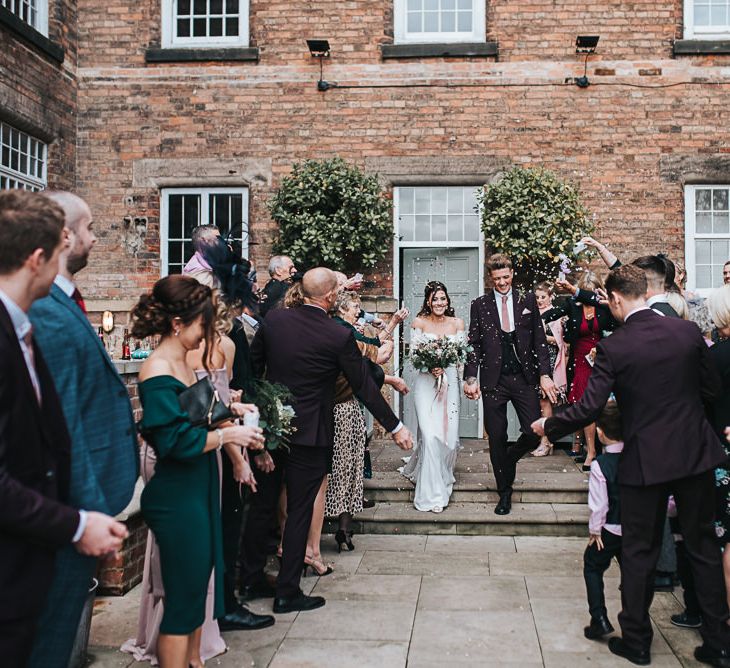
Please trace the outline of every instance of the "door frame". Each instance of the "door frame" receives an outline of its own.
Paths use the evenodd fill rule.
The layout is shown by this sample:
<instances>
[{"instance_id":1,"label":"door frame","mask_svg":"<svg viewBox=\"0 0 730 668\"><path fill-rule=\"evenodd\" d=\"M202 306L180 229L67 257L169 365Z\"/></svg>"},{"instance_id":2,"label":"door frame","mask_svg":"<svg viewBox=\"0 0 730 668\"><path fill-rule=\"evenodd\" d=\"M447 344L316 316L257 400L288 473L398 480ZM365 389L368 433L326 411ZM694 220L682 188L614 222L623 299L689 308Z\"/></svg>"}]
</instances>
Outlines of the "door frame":
<instances>
[{"instance_id":1,"label":"door frame","mask_svg":"<svg viewBox=\"0 0 730 668\"><path fill-rule=\"evenodd\" d=\"M478 242L401 242L399 231L399 200L397 194L400 186L393 184L393 223L394 229L393 252L393 297L396 301L399 309L402 298L401 279L401 250L408 248L421 248L450 249L461 248L478 250L479 279L478 284L483 292L485 284L485 247L483 233L480 226ZM403 329L399 328L398 345L394 347L394 369L400 369L400 352L402 343ZM478 423L477 428L478 438L483 438L484 429L483 405L481 399L478 403ZM396 415L400 415L400 394L393 392L393 407ZM421 184L409 184L403 187L441 187L442 184L425 182ZM468 331L469 323L468 318L469 314L464 314L465 325ZM462 187L472 187L471 183L457 184ZM484 184L474 184L475 189L480 187Z\"/></svg>"}]
</instances>

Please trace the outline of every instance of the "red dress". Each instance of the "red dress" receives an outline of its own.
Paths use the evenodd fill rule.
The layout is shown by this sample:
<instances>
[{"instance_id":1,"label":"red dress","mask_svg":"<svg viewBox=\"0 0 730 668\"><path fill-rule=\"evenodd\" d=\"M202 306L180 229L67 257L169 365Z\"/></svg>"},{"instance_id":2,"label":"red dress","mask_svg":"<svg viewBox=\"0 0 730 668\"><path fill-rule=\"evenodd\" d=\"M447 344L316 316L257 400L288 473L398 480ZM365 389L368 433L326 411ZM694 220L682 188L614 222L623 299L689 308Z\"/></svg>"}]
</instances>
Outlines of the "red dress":
<instances>
[{"instance_id":1,"label":"red dress","mask_svg":"<svg viewBox=\"0 0 730 668\"><path fill-rule=\"evenodd\" d=\"M578 338L573 345L574 375L568 398L569 403L577 403L581 398L587 386L593 368L585 358L601 339L601 334L599 328L597 314L588 322L583 312Z\"/></svg>"}]
</instances>

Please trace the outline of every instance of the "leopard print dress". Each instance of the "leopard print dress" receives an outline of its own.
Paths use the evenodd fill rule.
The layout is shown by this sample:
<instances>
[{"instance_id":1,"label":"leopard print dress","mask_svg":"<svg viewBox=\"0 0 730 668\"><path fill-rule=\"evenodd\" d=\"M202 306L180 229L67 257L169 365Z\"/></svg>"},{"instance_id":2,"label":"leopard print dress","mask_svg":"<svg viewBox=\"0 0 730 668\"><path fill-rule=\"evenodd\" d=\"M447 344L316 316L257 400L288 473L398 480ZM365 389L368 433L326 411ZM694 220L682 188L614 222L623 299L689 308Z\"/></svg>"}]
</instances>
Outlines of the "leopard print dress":
<instances>
[{"instance_id":1,"label":"leopard print dress","mask_svg":"<svg viewBox=\"0 0 730 668\"><path fill-rule=\"evenodd\" d=\"M363 412L357 400L351 399L335 405L334 411L335 419L335 430L332 466L325 501L325 516L335 518L344 513L356 514L362 511L363 489L364 454L366 439L366 426Z\"/></svg>"}]
</instances>

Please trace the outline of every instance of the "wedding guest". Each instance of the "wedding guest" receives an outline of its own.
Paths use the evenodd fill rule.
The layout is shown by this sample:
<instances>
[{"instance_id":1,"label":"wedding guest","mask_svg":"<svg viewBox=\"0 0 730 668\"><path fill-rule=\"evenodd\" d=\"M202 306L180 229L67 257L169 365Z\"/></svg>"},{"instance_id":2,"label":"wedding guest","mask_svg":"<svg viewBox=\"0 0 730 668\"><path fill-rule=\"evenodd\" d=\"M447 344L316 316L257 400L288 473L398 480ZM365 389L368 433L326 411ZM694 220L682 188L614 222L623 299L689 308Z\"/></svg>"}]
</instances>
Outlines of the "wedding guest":
<instances>
[{"instance_id":1,"label":"wedding guest","mask_svg":"<svg viewBox=\"0 0 730 668\"><path fill-rule=\"evenodd\" d=\"M72 506L115 516L122 512L132 498L138 473L136 430L127 389L85 313L85 304L74 281L76 275L85 267L96 240L91 211L84 200L68 192L52 192L44 194L63 209L69 245L59 256L59 270L48 296L35 302L29 313L36 341L47 363L57 389L72 442L69 501ZM82 555L69 544L58 553L53 581L39 624L29 665L44 668L68 666L79 621L98 562L96 558Z\"/></svg>"},{"instance_id":2,"label":"wedding guest","mask_svg":"<svg viewBox=\"0 0 730 668\"><path fill-rule=\"evenodd\" d=\"M144 438L154 450L157 459L155 474L144 489L141 500L142 514L159 547L160 567L165 596L164 612L160 624L157 652L161 665L202 667L200 652L201 627L205 619L206 596L211 573L215 574L215 599L213 618L225 615L222 580L225 570L222 551L218 465L215 452L228 443L256 449L263 447L263 432L256 427L230 426L209 431L193 425L179 403L178 396L197 380L194 372L185 357L205 342L203 361L204 367L215 340L216 302L210 289L189 276L169 276L158 281L150 294L143 295L134 309L132 335L138 338L160 334L160 344L142 366L139 376L139 392L144 414L140 427Z\"/></svg>"},{"instance_id":3,"label":"wedding guest","mask_svg":"<svg viewBox=\"0 0 730 668\"><path fill-rule=\"evenodd\" d=\"M387 430L391 431L395 443L406 450L412 447L411 435L394 414L367 372L353 335L329 319L328 314L334 304L338 292L336 278L329 269L318 268L305 273L302 283L304 304L300 308L271 310L260 327L252 346L252 360L255 371L288 387L293 398L295 432L292 438L286 458L287 522L284 534L282 563L278 578L274 612L279 613L318 608L326 602L321 596L305 596L298 585L306 550L307 534L311 524L313 503L330 459L333 439L333 414L335 381L340 372L344 372L353 390Z\"/></svg>"},{"instance_id":4,"label":"wedding guest","mask_svg":"<svg viewBox=\"0 0 730 668\"><path fill-rule=\"evenodd\" d=\"M584 272L575 286L563 280L556 283L574 295L565 303L543 314L543 318L547 323L562 318L567 318L564 325L564 340L570 346L568 361L568 374L570 381L570 390L567 398L569 403L574 404L578 402L584 393L592 372L593 351L604 336L615 328L616 322L608 308L595 301L592 297L599 290L603 290L603 284L597 276L591 272ZM595 425L589 424L582 431L587 449L582 470L589 471L596 454L596 434ZM581 462L580 453L575 448L570 452Z\"/></svg>"},{"instance_id":5,"label":"wedding guest","mask_svg":"<svg viewBox=\"0 0 730 668\"><path fill-rule=\"evenodd\" d=\"M215 288L219 287L208 258L206 258L207 251L220 237L220 231L218 227L214 225L199 225L194 227L191 233L191 242L195 252L183 269L183 274L189 275L208 287Z\"/></svg>"},{"instance_id":6,"label":"wedding guest","mask_svg":"<svg viewBox=\"0 0 730 668\"><path fill-rule=\"evenodd\" d=\"M285 255L275 255L270 258L268 269L270 279L262 291L260 310L262 318L266 316L268 312L277 307L283 299L287 291L292 286L292 277L296 274L297 270L291 258Z\"/></svg>"},{"instance_id":7,"label":"wedding guest","mask_svg":"<svg viewBox=\"0 0 730 668\"><path fill-rule=\"evenodd\" d=\"M728 284L730 284L730 260L729 260L724 264L722 273L723 277L723 283L727 285Z\"/></svg>"},{"instance_id":8,"label":"wedding guest","mask_svg":"<svg viewBox=\"0 0 730 668\"><path fill-rule=\"evenodd\" d=\"M637 258L630 263L643 270L647 279L647 305L653 310L665 316L672 317L680 317L668 302L667 293L667 282L674 279L674 265L663 256L650 255Z\"/></svg>"},{"instance_id":9,"label":"wedding guest","mask_svg":"<svg viewBox=\"0 0 730 668\"><path fill-rule=\"evenodd\" d=\"M567 391L567 370L568 348L563 336L563 318L548 322L543 321L552 371L551 376L559 394L564 397ZM552 286L549 282L545 281L536 284L533 291L535 295L539 311L542 316L553 308L553 301L554 291ZM542 437L539 447L530 454L538 457L552 454L553 446L546 437ZM552 404L546 397L541 395L540 401L541 415L548 417L552 415Z\"/></svg>"},{"instance_id":10,"label":"wedding guest","mask_svg":"<svg viewBox=\"0 0 730 668\"><path fill-rule=\"evenodd\" d=\"M621 520L618 467L623 444L620 413L614 401L609 401L597 419L596 426L598 437L606 448L592 463L589 479L589 497L588 504L590 509L589 528L590 538L584 554L584 573L591 623L584 629L585 638L596 640L615 631L608 618L605 601L603 576L615 557L620 560L621 548Z\"/></svg>"},{"instance_id":11,"label":"wedding guest","mask_svg":"<svg viewBox=\"0 0 730 668\"><path fill-rule=\"evenodd\" d=\"M561 414L533 422L535 432L557 438L596 420L612 391L621 412L625 445L619 464L622 540L622 611L619 616L623 637L609 639L609 651L640 665L649 665L653 632L648 612L653 596L653 574L661 546L668 498L673 493L676 502L679 522L687 546L704 623L700 630L704 643L694 651L696 660L715 665L730 662L730 633L721 559L711 528L714 516L714 469L726 460L726 455L704 413L702 400L716 400L721 390L720 379L711 362L708 347L695 326L680 319L661 317L646 306L647 275L635 266L625 266L612 271L605 283L609 306L616 320L625 323L598 345L595 368L582 399ZM656 402L656 387L662 387L662 402Z\"/></svg>"},{"instance_id":12,"label":"wedding guest","mask_svg":"<svg viewBox=\"0 0 730 668\"><path fill-rule=\"evenodd\" d=\"M48 295L58 270L60 255L68 245L64 230L64 210L44 195L22 190L0 192L0 655L3 666L27 666L38 621L52 583L57 552L71 543L80 554L92 557L112 554L120 548L127 531L124 525L97 511L76 508L69 505L71 441L58 395L41 349L34 340L33 329L27 314L35 301Z\"/></svg>"},{"instance_id":13,"label":"wedding guest","mask_svg":"<svg viewBox=\"0 0 730 668\"><path fill-rule=\"evenodd\" d=\"M710 349L710 354L722 378L722 391L710 407L711 421L720 440L724 445L726 453L730 457L730 446L723 437L726 425L730 423L730 283L712 292L709 298L709 308L720 338ZM715 528L718 540L723 550L723 562L726 590L730 601L730 521L730 466L726 464L716 470L715 479L717 500Z\"/></svg>"}]
</instances>

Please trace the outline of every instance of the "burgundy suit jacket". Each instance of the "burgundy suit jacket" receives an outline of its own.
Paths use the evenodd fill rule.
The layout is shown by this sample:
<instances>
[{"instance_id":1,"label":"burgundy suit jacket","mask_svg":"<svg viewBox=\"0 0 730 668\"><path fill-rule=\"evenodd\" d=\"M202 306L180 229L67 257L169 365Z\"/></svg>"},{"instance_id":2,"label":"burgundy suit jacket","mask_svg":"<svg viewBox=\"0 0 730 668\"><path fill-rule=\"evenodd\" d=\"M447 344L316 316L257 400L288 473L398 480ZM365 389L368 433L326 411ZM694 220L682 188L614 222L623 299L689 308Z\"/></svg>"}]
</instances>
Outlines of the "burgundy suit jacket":
<instances>
[{"instance_id":1,"label":"burgundy suit jacket","mask_svg":"<svg viewBox=\"0 0 730 668\"><path fill-rule=\"evenodd\" d=\"M727 458L721 443L705 415L703 400L710 401L722 392L721 380L712 362L708 348L695 323L675 318L663 317L649 309L635 313L612 335L598 343L595 365L582 399L562 413L546 420L545 430L549 440L554 441L595 421L613 391L621 412L624 446L619 466L619 482L624 485L643 486L667 482L703 473L725 463Z\"/></svg>"},{"instance_id":2,"label":"burgundy suit jacket","mask_svg":"<svg viewBox=\"0 0 730 668\"><path fill-rule=\"evenodd\" d=\"M464 371L464 378L476 377L479 370L481 390L491 391L496 387L501 372L502 356L502 349L500 336L501 328L494 291L490 292L472 301L471 308L468 340L474 351L469 356ZM537 386L541 375L549 375L551 371L549 356L544 328L534 294L529 293L520 298L517 289L513 289L513 317L515 325L516 349L526 381Z\"/></svg>"},{"instance_id":3,"label":"burgundy suit jacket","mask_svg":"<svg viewBox=\"0 0 730 668\"><path fill-rule=\"evenodd\" d=\"M297 430L291 438L292 444L332 448L334 436L334 414L335 384L340 372L344 373L354 393L386 430L391 431L398 425L399 421L377 387L356 344L352 330L336 323L321 309L307 305L289 309L272 309L259 327L251 346L251 357L254 373L258 376L265 375L268 381L282 384L290 390L296 415L294 425Z\"/></svg>"},{"instance_id":4,"label":"burgundy suit jacket","mask_svg":"<svg viewBox=\"0 0 730 668\"><path fill-rule=\"evenodd\" d=\"M57 549L70 543L79 523L78 511L64 504L69 490L71 445L59 400L52 380L39 348L34 344L35 365L42 392L42 406L39 406L14 328L4 305L0 302L0 621L32 617L40 613L53 577L53 565Z\"/></svg>"}]
</instances>

